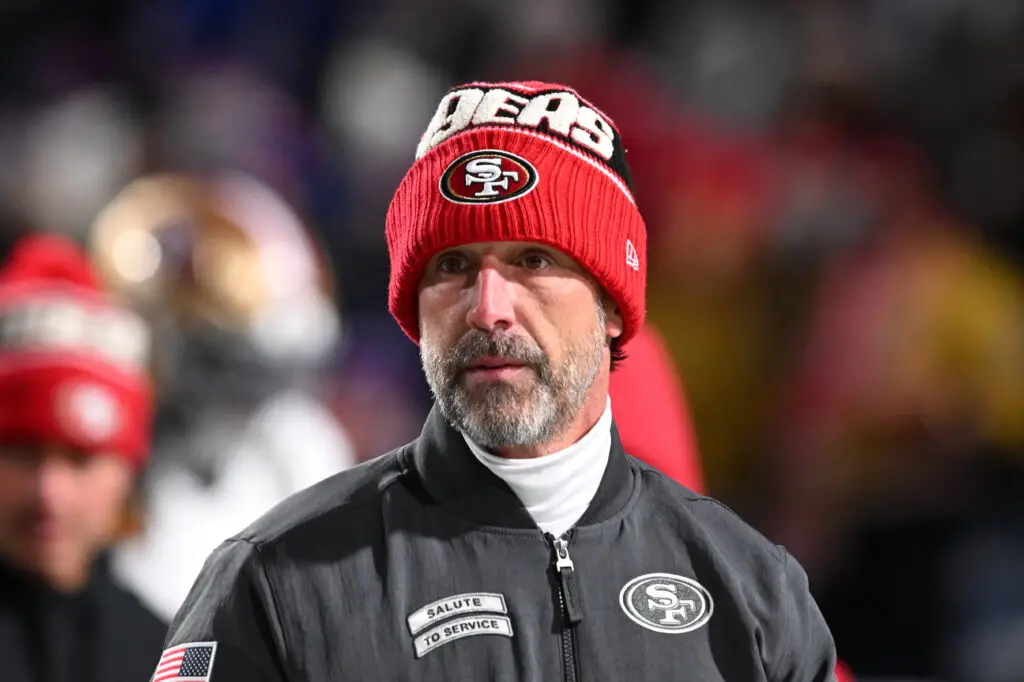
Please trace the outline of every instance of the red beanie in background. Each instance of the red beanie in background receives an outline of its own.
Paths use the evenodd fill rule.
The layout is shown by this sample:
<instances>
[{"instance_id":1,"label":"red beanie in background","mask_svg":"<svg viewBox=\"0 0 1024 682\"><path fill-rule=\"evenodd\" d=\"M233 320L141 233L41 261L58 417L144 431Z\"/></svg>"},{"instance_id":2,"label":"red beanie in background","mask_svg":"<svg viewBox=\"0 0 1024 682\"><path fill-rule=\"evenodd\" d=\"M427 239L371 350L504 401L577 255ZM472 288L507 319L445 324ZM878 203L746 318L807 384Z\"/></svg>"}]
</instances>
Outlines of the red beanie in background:
<instances>
[{"instance_id":1,"label":"red beanie in background","mask_svg":"<svg viewBox=\"0 0 1024 682\"><path fill-rule=\"evenodd\" d=\"M124 458L136 468L141 468L148 453L152 406L151 388L147 371L150 340L147 325L132 312L116 305L102 290L90 261L72 241L53 235L33 235L18 242L0 271L0 443L60 443L86 452L115 454Z\"/></svg>"},{"instance_id":2,"label":"red beanie in background","mask_svg":"<svg viewBox=\"0 0 1024 682\"><path fill-rule=\"evenodd\" d=\"M391 264L389 309L408 336L418 343L418 286L427 262L440 251L463 244L488 241L529 241L549 245L566 253L586 268L617 304L624 321L623 343L639 330L645 316L646 256L646 228L633 198L621 137L610 119L567 86L537 82L508 83L471 83L453 88L443 98L417 148L415 162L400 183L386 216L386 233Z\"/></svg>"}]
</instances>

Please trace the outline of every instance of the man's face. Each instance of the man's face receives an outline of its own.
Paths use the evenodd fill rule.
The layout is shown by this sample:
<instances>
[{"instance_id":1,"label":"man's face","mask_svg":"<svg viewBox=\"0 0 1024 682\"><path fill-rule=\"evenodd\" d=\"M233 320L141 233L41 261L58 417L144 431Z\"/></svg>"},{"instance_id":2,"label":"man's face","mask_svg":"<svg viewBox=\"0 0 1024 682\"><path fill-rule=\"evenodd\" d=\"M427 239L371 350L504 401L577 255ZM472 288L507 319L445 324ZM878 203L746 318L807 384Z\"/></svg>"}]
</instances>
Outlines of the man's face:
<instances>
[{"instance_id":1,"label":"man's face","mask_svg":"<svg viewBox=\"0 0 1024 682\"><path fill-rule=\"evenodd\" d=\"M608 338L622 333L618 313L608 314L601 303L598 287L574 260L556 249L527 242L494 242L468 245L438 253L429 263L420 286L419 303L421 356L426 377L443 414L474 441L489 449L545 444L560 434L579 413L595 378L608 371Z\"/></svg>"},{"instance_id":2,"label":"man's face","mask_svg":"<svg viewBox=\"0 0 1024 682\"><path fill-rule=\"evenodd\" d=\"M0 445L0 554L10 564L39 576L58 589L69 591L76 589L83 583L95 555L110 543L117 529L132 483L132 472L128 464L114 455L81 453L58 447L15 447Z\"/></svg>"}]
</instances>

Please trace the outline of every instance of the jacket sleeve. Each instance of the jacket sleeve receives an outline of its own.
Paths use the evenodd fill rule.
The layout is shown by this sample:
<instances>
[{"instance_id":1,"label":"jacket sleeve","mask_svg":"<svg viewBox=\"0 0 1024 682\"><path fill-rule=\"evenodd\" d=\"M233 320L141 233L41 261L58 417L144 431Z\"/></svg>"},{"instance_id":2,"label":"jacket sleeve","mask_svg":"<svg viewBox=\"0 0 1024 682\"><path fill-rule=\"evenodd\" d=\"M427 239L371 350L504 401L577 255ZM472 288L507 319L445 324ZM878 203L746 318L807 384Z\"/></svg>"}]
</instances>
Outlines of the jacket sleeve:
<instances>
[{"instance_id":1,"label":"jacket sleeve","mask_svg":"<svg viewBox=\"0 0 1024 682\"><path fill-rule=\"evenodd\" d=\"M257 546L243 540L226 541L210 555L184 603L173 620L164 644L165 652L152 679L157 680L170 674L181 658L180 653L185 645L198 644L200 666L204 666L207 656L211 659L208 670L201 667L197 677L207 674L212 682L286 682L286 647L273 593Z\"/></svg>"},{"instance_id":2,"label":"jacket sleeve","mask_svg":"<svg viewBox=\"0 0 1024 682\"><path fill-rule=\"evenodd\" d=\"M769 608L765 632L763 652L766 677L770 682L836 682L836 653L833 638L819 609L810 592L807 577L802 567L780 546L781 567L768 600Z\"/></svg>"}]
</instances>

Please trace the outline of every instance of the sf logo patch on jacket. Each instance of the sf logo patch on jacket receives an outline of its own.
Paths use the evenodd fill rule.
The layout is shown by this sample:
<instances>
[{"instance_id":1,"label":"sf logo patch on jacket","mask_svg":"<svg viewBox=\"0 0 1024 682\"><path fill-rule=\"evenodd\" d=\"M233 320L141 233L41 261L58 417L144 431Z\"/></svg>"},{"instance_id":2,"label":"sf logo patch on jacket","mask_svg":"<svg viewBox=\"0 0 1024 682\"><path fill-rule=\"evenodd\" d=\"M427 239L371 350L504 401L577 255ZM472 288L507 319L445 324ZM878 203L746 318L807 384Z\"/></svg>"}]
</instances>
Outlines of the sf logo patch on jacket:
<instances>
[{"instance_id":1,"label":"sf logo patch on jacket","mask_svg":"<svg viewBox=\"0 0 1024 682\"><path fill-rule=\"evenodd\" d=\"M669 573L653 573L640 576L628 582L620 592L620 606L629 618L643 627L656 632L671 634L685 633L698 629L709 621L713 612L713 601L709 592L695 580Z\"/></svg>"}]
</instances>

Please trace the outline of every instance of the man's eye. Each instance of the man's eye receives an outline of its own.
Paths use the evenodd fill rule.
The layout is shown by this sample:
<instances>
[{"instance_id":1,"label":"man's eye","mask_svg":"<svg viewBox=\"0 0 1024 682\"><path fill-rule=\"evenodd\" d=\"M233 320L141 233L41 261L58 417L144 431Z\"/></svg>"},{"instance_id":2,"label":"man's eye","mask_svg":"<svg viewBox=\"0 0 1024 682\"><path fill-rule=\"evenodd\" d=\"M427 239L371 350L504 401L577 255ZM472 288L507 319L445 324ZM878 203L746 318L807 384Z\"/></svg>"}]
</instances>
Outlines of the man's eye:
<instances>
[{"instance_id":1,"label":"man's eye","mask_svg":"<svg viewBox=\"0 0 1024 682\"><path fill-rule=\"evenodd\" d=\"M68 460L74 469L80 470L84 470L95 467L101 461L100 457L93 456L84 451L76 450L68 454Z\"/></svg>"},{"instance_id":2,"label":"man's eye","mask_svg":"<svg viewBox=\"0 0 1024 682\"><path fill-rule=\"evenodd\" d=\"M14 448L0 453L0 457L8 463L17 467L26 469L35 468L41 460L40 454L32 449L24 448Z\"/></svg>"},{"instance_id":3,"label":"man's eye","mask_svg":"<svg viewBox=\"0 0 1024 682\"><path fill-rule=\"evenodd\" d=\"M448 274L454 274L462 272L466 266L466 259L455 254L443 256L438 259L436 267L438 272Z\"/></svg>"},{"instance_id":4,"label":"man's eye","mask_svg":"<svg viewBox=\"0 0 1024 682\"><path fill-rule=\"evenodd\" d=\"M524 267L531 270L541 270L553 265L552 260L545 254L536 252L532 252L523 255L521 262Z\"/></svg>"}]
</instances>

